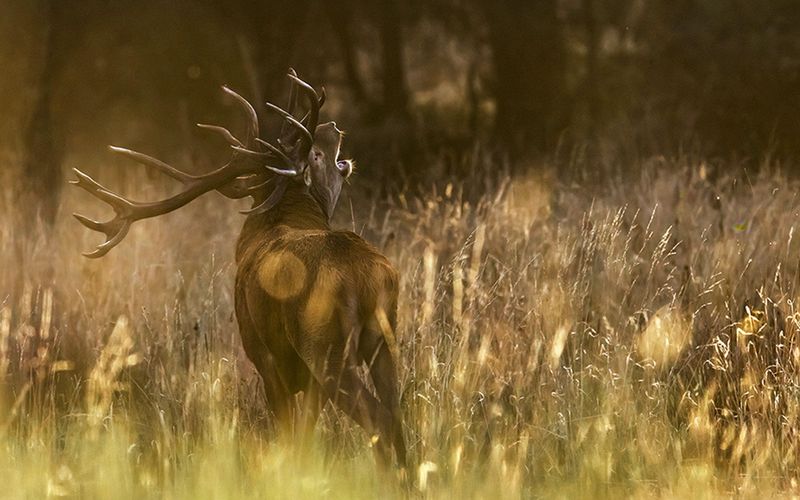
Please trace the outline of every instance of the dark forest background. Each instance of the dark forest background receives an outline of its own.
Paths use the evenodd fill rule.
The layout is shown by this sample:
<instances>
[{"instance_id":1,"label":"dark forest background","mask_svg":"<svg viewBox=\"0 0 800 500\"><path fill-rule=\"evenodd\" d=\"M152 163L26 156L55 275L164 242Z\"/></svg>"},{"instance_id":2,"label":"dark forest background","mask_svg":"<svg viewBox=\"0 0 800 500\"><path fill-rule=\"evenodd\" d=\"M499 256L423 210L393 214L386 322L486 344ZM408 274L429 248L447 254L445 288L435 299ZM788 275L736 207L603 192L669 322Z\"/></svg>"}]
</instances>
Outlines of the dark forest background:
<instances>
[{"instance_id":1,"label":"dark forest background","mask_svg":"<svg viewBox=\"0 0 800 500\"><path fill-rule=\"evenodd\" d=\"M148 152L189 169L204 170L224 160L225 147L192 128L196 121L244 126L238 110L218 89L225 82L255 102L285 101L287 68L292 65L305 80L327 88L326 116L350 132L346 148L360 163L362 176L401 186L424 182L432 176L461 175L465 156L480 148L512 170L534 169L554 158L589 158L581 168L623 168L649 156L685 153L757 166L767 156L790 167L800 151L800 4L795 0L492 0L291 0L164 0L130 1L92 0L4 0L0 17L0 164L30 198L25 204L52 221L69 167L79 166L94 173L110 164L104 145L117 144Z\"/></svg>"}]
</instances>

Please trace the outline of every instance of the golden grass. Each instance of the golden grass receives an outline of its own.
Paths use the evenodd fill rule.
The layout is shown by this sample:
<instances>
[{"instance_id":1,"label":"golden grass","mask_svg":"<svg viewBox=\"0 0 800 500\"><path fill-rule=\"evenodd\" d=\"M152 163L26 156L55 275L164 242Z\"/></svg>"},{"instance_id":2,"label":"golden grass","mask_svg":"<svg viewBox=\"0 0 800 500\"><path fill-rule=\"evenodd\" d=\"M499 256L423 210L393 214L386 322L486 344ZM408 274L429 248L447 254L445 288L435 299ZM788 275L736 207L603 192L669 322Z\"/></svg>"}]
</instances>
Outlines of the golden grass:
<instances>
[{"instance_id":1,"label":"golden grass","mask_svg":"<svg viewBox=\"0 0 800 500\"><path fill-rule=\"evenodd\" d=\"M686 160L663 161L658 174L646 165L640 178L611 179L599 184L559 184L547 176L501 180L484 196L467 199L471 184L450 184L419 197L396 195L389 200L343 199L338 227L353 227L384 250L402 275L398 339L402 356L403 401L416 495L433 498L718 497L732 495L797 494L800 453L798 379L800 313L797 309L800 249L793 232L798 216L797 183L767 170L749 181L723 176L710 182L702 169ZM4 497L166 498L369 498L411 495L399 482L376 471L366 435L330 407L318 424L313 450L274 440L256 375L240 348L232 303L232 249L241 220L229 202L210 197L166 218L140 223L121 246L99 262L80 258L96 238L65 216L77 206L94 208L88 197L69 192L51 238L34 224L15 221L9 193L4 193L0 230L0 474ZM161 191L147 185L128 185L128 191L150 199Z\"/></svg>"}]
</instances>

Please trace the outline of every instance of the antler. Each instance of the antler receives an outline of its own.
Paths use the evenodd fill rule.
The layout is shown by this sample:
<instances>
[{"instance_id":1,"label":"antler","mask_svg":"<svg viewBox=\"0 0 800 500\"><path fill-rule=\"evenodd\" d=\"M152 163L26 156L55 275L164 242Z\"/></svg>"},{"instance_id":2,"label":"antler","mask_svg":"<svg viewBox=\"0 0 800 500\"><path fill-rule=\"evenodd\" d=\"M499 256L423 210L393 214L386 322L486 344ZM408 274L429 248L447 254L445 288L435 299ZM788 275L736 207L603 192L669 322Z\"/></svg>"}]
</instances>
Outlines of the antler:
<instances>
[{"instance_id":1,"label":"antler","mask_svg":"<svg viewBox=\"0 0 800 500\"><path fill-rule=\"evenodd\" d=\"M77 179L69 182L78 186L112 207L115 213L114 219L104 222L95 221L77 213L72 215L83 225L106 236L106 240L94 250L83 254L91 258L102 257L123 240L134 222L172 212L208 192L215 190L229 198L236 199L251 196L258 201L253 208L245 213L266 211L273 207L280 199L287 187L289 178L301 175L305 160L314 141L313 131L316 127L320 107L324 101L324 93L321 99L313 88L298 78L294 70L290 70L289 77L292 81L289 112L267 102L267 106L285 119L282 129L284 140L278 139L279 148L259 138L259 128L258 117L254 108L246 99L227 87L222 89L238 102L250 120L246 139L242 141L224 127L214 125L198 124L200 128L217 133L230 145L234 152L230 161L225 165L207 174L195 176L177 169L153 157L128 149L110 146L111 151L157 170L182 183L185 189L177 194L159 201L149 202L133 201L113 192L79 170L74 168ZM293 115L296 98L295 86L299 86L310 100L310 110L302 120L298 121ZM261 194L264 188L272 179L270 173L279 176L272 193L267 196ZM282 167L273 166L277 161ZM291 148L284 145L290 142ZM265 199L258 203L261 196Z\"/></svg>"},{"instance_id":2,"label":"antler","mask_svg":"<svg viewBox=\"0 0 800 500\"><path fill-rule=\"evenodd\" d=\"M287 111L269 102L265 103L266 107L281 116L284 120L281 129L281 137L277 141L279 147L257 138L256 142L264 146L273 154L288 164L296 166L292 169L275 173L289 177L302 175L306 160L314 142L314 135L319 119L319 111L325 100L326 96L324 88L321 89L321 95L316 92L313 87L298 77L294 69L290 68L287 76L292 80ZM272 208L281 198L287 186L287 181L284 177L278 181L271 195L258 204L243 213L262 213ZM294 112L297 102L297 88L303 92L309 102L309 110L301 120L295 119ZM258 154L251 150L235 148L246 154Z\"/></svg>"},{"instance_id":3,"label":"antler","mask_svg":"<svg viewBox=\"0 0 800 500\"><path fill-rule=\"evenodd\" d=\"M290 68L288 75L292 83L288 108L288 112L268 102L266 104L268 108L274 111L285 119L281 131L281 139L277 140L281 146L296 153L297 157L304 159L308 154L313 143L313 134L319 121L319 111L326 98L325 88L321 88L321 94L317 93L310 85L299 78L294 69ZM297 120L294 116L294 110L297 100L297 87L302 90L309 103L309 110L301 120ZM287 126L293 126L293 130Z\"/></svg>"}]
</instances>

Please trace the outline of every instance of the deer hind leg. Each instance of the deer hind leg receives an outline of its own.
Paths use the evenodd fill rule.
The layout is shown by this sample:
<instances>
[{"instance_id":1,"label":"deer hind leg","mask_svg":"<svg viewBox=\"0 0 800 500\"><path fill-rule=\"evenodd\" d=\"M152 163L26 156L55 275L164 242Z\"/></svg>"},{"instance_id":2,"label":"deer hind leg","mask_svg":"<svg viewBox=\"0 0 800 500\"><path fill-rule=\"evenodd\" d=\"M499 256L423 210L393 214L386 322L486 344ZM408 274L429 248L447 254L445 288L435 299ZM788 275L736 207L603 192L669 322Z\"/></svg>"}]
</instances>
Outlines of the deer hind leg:
<instances>
[{"instance_id":1,"label":"deer hind leg","mask_svg":"<svg viewBox=\"0 0 800 500\"><path fill-rule=\"evenodd\" d=\"M281 377L274 360L268 349L259 339L259 330L255 325L250 315L244 287L237 282L235 297L235 310L240 334L246 354L255 367L261 377L268 410L273 414L275 431L282 434L291 429L295 411L294 398Z\"/></svg>"},{"instance_id":2,"label":"deer hind leg","mask_svg":"<svg viewBox=\"0 0 800 500\"><path fill-rule=\"evenodd\" d=\"M371 436L378 436L377 450L381 461L387 464L391 464L390 443L392 416L385 406L373 396L358 374L356 352L348 352L346 346L349 342L340 341L345 337L339 335L340 329L329 324L325 328L329 332L317 331L307 337L315 340L306 344L300 354L307 364L322 391L323 401L328 400L357 423Z\"/></svg>"},{"instance_id":3,"label":"deer hind leg","mask_svg":"<svg viewBox=\"0 0 800 500\"><path fill-rule=\"evenodd\" d=\"M258 361L253 361L262 379L268 408L273 414L276 431L281 435L287 436L292 434L296 412L296 405L294 396L284 383L281 378L270 355L266 354L261 356Z\"/></svg>"},{"instance_id":4,"label":"deer hind leg","mask_svg":"<svg viewBox=\"0 0 800 500\"><path fill-rule=\"evenodd\" d=\"M304 364L298 360L299 366L294 370L297 378L307 378L304 384L292 379L287 386L276 363L270 359L256 365L262 377L269 406L275 417L277 430L285 437L290 437L304 448L311 443L315 426L326 399L319 384L307 370ZM303 393L302 406L298 401L296 395L302 386Z\"/></svg>"},{"instance_id":5,"label":"deer hind leg","mask_svg":"<svg viewBox=\"0 0 800 500\"><path fill-rule=\"evenodd\" d=\"M355 366L341 366L340 374L328 376L322 386L335 406L336 406L351 418L367 432L371 439L377 437L376 450L380 461L386 466L390 466L392 461L391 456L392 415L380 401L373 396L366 385L359 376Z\"/></svg>"},{"instance_id":6,"label":"deer hind leg","mask_svg":"<svg viewBox=\"0 0 800 500\"><path fill-rule=\"evenodd\" d=\"M359 348L359 356L367 364L372 380L382 404L389 412L391 419L389 426L390 430L387 435L391 437L391 443L395 450L400 467L407 467L407 455L405 441L403 433L403 420L400 405L399 379L398 375L396 355L393 348L388 343L377 322L371 321L366 327L361 337ZM393 335L389 342L393 342Z\"/></svg>"},{"instance_id":7,"label":"deer hind leg","mask_svg":"<svg viewBox=\"0 0 800 500\"><path fill-rule=\"evenodd\" d=\"M302 406L297 425L300 440L305 444L311 440L319 416L327 400L319 383L311 376L303 392Z\"/></svg>"}]
</instances>

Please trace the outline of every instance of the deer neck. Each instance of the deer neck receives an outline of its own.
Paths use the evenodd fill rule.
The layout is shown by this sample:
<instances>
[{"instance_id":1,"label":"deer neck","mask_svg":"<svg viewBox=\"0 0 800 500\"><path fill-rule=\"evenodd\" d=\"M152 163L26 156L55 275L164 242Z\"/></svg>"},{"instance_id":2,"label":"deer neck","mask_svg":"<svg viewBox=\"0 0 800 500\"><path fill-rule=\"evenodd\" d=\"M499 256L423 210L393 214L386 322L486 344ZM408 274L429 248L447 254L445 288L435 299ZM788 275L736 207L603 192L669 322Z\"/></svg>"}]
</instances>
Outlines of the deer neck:
<instances>
[{"instance_id":1,"label":"deer neck","mask_svg":"<svg viewBox=\"0 0 800 500\"><path fill-rule=\"evenodd\" d=\"M266 214L273 226L282 225L293 229L322 230L330 229L329 219L320 206L310 193L308 187L301 183L291 182L277 205Z\"/></svg>"},{"instance_id":2,"label":"deer neck","mask_svg":"<svg viewBox=\"0 0 800 500\"><path fill-rule=\"evenodd\" d=\"M299 183L291 182L277 205L263 214L251 214L245 221L237 246L237 261L251 247L275 236L273 230L279 227L287 228L291 230L330 230L328 217L309 192L308 187Z\"/></svg>"}]
</instances>

